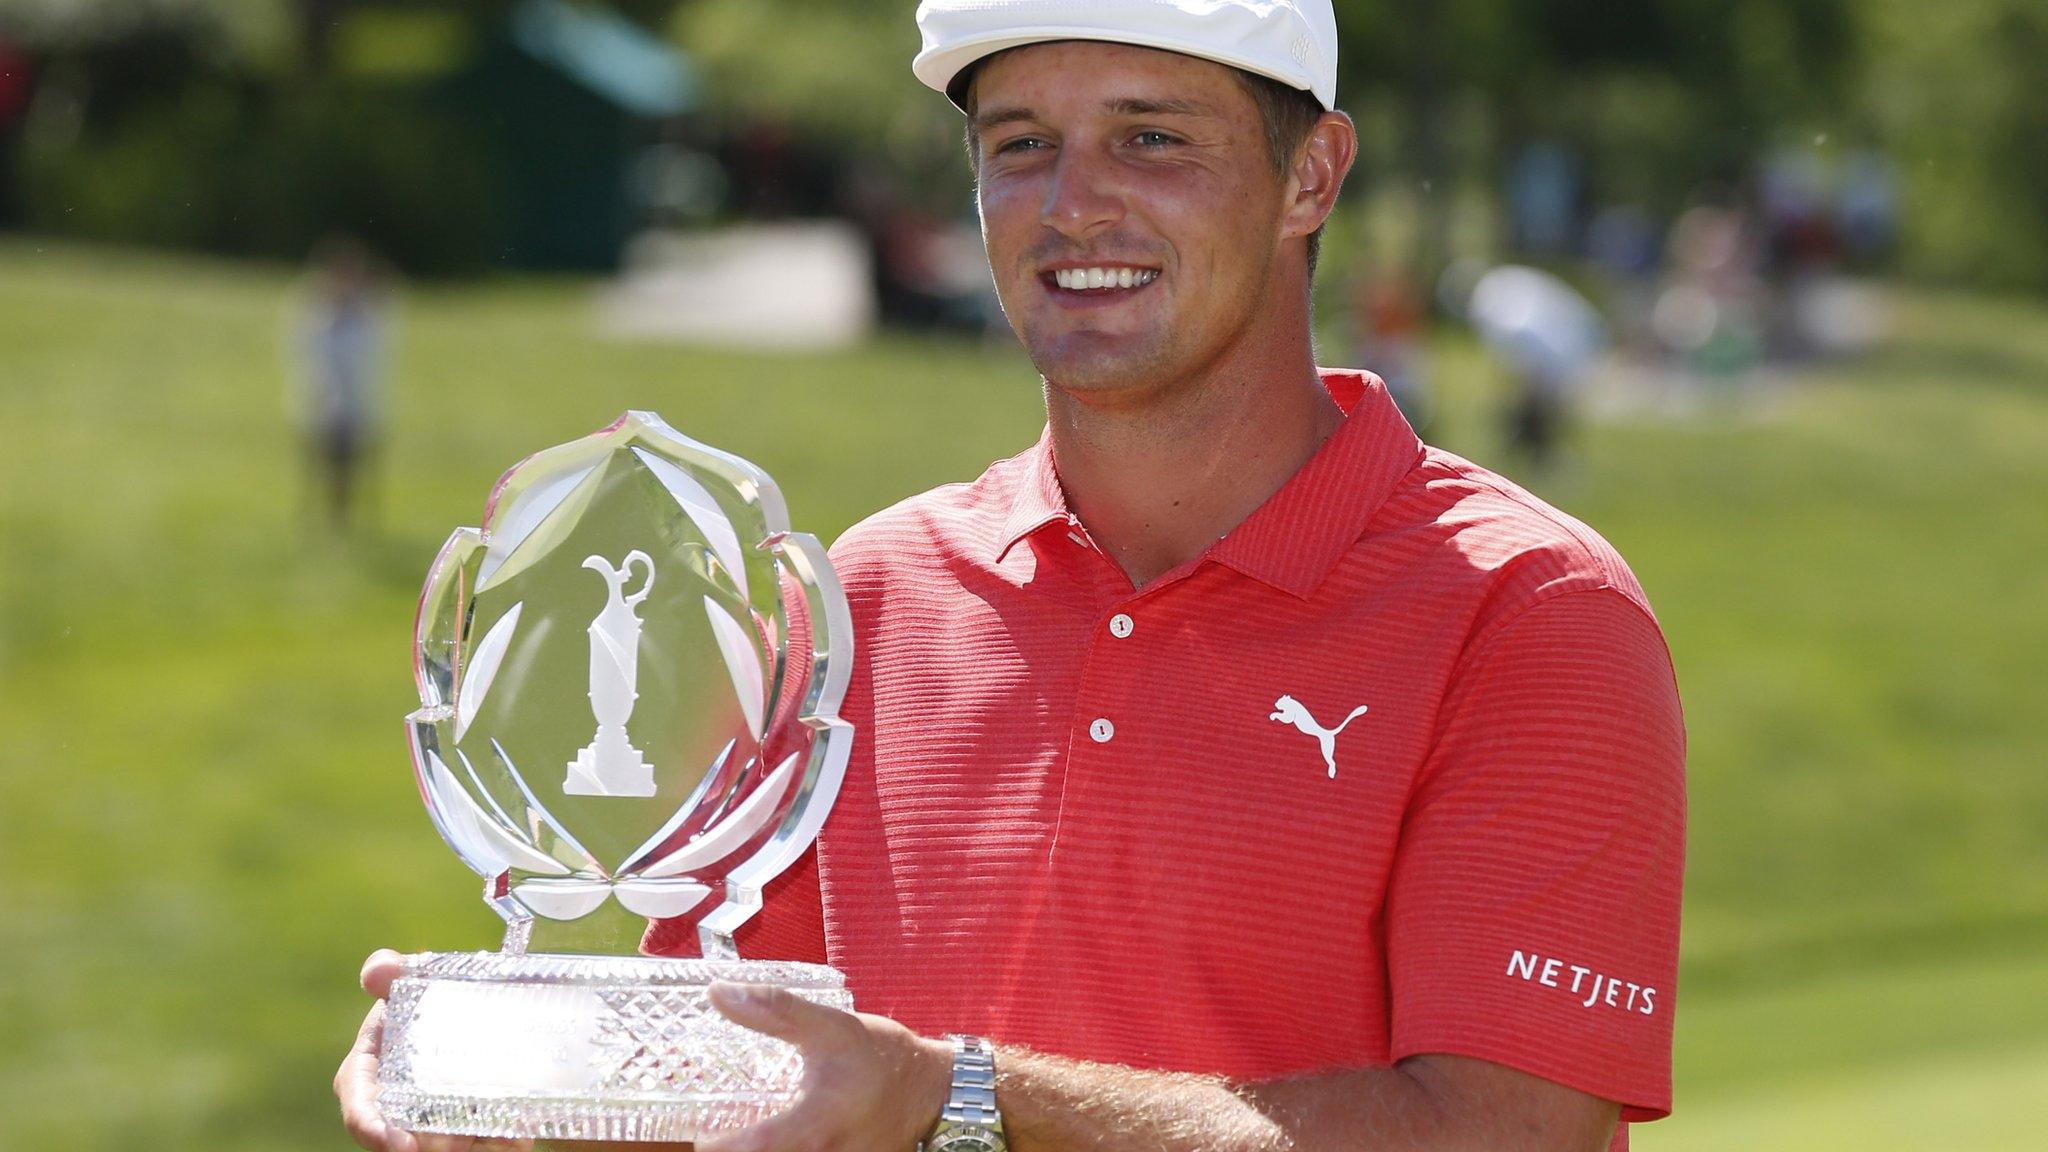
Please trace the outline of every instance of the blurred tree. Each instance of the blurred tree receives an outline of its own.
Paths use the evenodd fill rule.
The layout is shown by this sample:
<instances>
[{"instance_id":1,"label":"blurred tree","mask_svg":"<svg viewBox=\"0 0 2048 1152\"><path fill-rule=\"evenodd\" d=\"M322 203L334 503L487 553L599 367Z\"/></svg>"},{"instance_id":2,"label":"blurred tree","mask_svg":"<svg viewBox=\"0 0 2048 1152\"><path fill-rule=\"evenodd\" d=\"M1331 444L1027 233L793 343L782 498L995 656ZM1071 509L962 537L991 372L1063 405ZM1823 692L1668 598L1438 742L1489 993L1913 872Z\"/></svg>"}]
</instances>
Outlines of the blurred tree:
<instances>
[{"instance_id":1,"label":"blurred tree","mask_svg":"<svg viewBox=\"0 0 2048 1152\"><path fill-rule=\"evenodd\" d=\"M2048 31L2048 4L2035 0L1731 0L1644 0L1624 8L1594 0L1337 0L1344 106L1359 119L1366 144L1354 203L1380 189L1399 188L1414 202L1413 255L1425 271L1445 258L1472 204L1496 196L1505 167L1528 141L1556 141L1580 159L1598 195L1668 212L1703 182L1739 183L1762 156L1792 145L1828 160L1870 146L1894 158L1904 192L1904 265L1918 274L2048 288ZM909 0L573 0L609 8L673 41L702 66L716 115L740 135L755 123L802 136L808 145L903 174L905 195L942 210L965 210L957 117L911 78L906 64L918 46ZM320 77L350 50L348 17L377 10L445 13L468 29L471 43L503 25L518 0L0 0L0 30L27 44L52 88L80 98L88 140L100 125L160 103L167 79L207 68L240 84L274 82L303 70ZM165 44L161 28L182 28L169 50L132 52L116 45ZM98 63L83 72L74 62L90 53Z\"/></svg>"},{"instance_id":2,"label":"blurred tree","mask_svg":"<svg viewBox=\"0 0 2048 1152\"><path fill-rule=\"evenodd\" d=\"M951 117L942 104L934 111L925 91L909 73L908 63L919 47L910 5L900 0L781 0L773 4L752 0L685 0L669 28L677 43L708 69L717 97L728 107L749 115L793 117L826 128L885 135L900 116L930 113L936 119Z\"/></svg>"},{"instance_id":3,"label":"blurred tree","mask_svg":"<svg viewBox=\"0 0 2048 1152\"><path fill-rule=\"evenodd\" d=\"M1558 139L1637 196L1669 205L1702 179L1735 177L1772 141L1772 127L1839 104L1858 44L1849 0L1644 0L1623 10L1597 0L1392 0L1338 3L1343 102L1355 114L1368 105L1389 104L1402 130L1397 153L1370 158L1423 188L1416 264L1436 268L1445 255L1447 221L1460 180L1498 184L1499 169L1530 139Z\"/></svg>"},{"instance_id":4,"label":"blurred tree","mask_svg":"<svg viewBox=\"0 0 2048 1152\"><path fill-rule=\"evenodd\" d=\"M350 12L371 9L412 9L445 11L464 18L479 33L500 26L519 0L287 0L292 9L298 44L298 57L301 67L310 74L324 74L332 65L336 38ZM664 29L680 0L581 0L594 7L608 8L652 31Z\"/></svg>"},{"instance_id":5,"label":"blurred tree","mask_svg":"<svg viewBox=\"0 0 2048 1152\"><path fill-rule=\"evenodd\" d=\"M1868 113L1876 138L1898 158L1904 182L1907 220L1903 254L1907 270L1937 278L2048 290L2048 96L2048 10L2037 0L1945 0L1936 19L1919 0L1868 0L1859 8L1868 57L1855 103Z\"/></svg>"},{"instance_id":6,"label":"blurred tree","mask_svg":"<svg viewBox=\"0 0 2048 1152\"><path fill-rule=\"evenodd\" d=\"M307 74L324 75L331 64L333 40L342 17L349 5L349 0L293 0L298 34L300 66Z\"/></svg>"}]
</instances>

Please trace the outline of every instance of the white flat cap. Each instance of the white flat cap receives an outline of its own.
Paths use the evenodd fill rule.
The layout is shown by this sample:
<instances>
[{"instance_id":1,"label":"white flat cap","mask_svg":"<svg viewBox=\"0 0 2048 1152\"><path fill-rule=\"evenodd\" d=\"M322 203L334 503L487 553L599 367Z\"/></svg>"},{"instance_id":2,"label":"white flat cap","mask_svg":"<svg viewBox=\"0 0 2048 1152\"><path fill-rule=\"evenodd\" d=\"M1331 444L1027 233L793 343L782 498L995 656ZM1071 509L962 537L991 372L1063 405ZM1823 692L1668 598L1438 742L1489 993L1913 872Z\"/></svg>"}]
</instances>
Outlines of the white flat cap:
<instances>
[{"instance_id":1,"label":"white flat cap","mask_svg":"<svg viewBox=\"0 0 2048 1152\"><path fill-rule=\"evenodd\" d=\"M923 44L911 67L919 80L960 103L953 82L976 61L1007 49L1040 42L1075 39L1116 42L1166 50L1204 58L1262 75L1313 94L1326 110L1334 108L1338 35L1331 0L922 0L916 15Z\"/></svg>"}]
</instances>

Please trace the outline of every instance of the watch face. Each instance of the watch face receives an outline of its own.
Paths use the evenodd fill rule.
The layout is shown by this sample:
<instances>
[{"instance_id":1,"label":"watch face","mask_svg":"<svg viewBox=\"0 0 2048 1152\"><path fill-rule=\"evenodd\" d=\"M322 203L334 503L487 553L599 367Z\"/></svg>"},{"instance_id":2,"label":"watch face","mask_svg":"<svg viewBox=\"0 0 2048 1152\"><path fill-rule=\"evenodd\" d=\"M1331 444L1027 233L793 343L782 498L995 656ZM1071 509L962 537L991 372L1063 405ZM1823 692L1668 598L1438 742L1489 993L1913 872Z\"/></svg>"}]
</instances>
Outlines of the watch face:
<instances>
[{"instance_id":1,"label":"watch face","mask_svg":"<svg viewBox=\"0 0 2048 1152\"><path fill-rule=\"evenodd\" d=\"M957 1132L943 1137L930 1146L929 1152L1005 1152L1003 1145L978 1132Z\"/></svg>"}]
</instances>

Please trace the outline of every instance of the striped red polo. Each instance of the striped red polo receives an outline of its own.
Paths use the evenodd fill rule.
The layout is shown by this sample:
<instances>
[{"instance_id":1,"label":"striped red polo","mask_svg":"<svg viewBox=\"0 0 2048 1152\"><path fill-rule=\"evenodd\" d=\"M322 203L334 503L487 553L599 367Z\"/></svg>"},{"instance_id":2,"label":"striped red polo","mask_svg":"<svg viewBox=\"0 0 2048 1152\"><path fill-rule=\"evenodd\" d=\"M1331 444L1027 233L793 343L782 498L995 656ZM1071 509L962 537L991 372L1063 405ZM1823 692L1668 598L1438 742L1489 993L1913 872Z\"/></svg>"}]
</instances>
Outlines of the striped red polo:
<instances>
[{"instance_id":1,"label":"striped red polo","mask_svg":"<svg viewBox=\"0 0 2048 1152\"><path fill-rule=\"evenodd\" d=\"M911 498L849 530L832 552L853 606L859 657L843 713L860 733L840 800L813 855L771 890L770 907L740 940L745 954L825 959L847 972L859 1006L929 1034L963 1031L1082 1059L1257 1080L1443 1052L1494 1060L1619 1103L1632 1121L1666 1114L1683 847L1683 730L1671 666L1643 593L1617 554L1593 532L1501 478L1419 442L1374 376L1329 372L1324 381L1348 416L1312 459L1256 512L1199 558L1136 589L1066 508L1047 441L976 479ZM655 929L651 947L687 951L689 934Z\"/></svg>"}]
</instances>

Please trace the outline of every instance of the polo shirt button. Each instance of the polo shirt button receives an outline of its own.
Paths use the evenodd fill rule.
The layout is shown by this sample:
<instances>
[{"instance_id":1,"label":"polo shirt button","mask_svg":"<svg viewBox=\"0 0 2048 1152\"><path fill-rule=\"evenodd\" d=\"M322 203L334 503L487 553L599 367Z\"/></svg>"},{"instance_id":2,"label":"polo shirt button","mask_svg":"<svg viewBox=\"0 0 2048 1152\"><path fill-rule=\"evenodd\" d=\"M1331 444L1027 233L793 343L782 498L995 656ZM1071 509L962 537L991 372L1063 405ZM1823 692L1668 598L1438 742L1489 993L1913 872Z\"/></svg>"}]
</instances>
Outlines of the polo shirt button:
<instances>
[{"instance_id":1,"label":"polo shirt button","mask_svg":"<svg viewBox=\"0 0 2048 1152\"><path fill-rule=\"evenodd\" d=\"M1114 724L1108 718L1097 718L1090 724L1089 731L1091 739L1097 743L1106 743L1113 739L1115 732Z\"/></svg>"},{"instance_id":2,"label":"polo shirt button","mask_svg":"<svg viewBox=\"0 0 2048 1152\"><path fill-rule=\"evenodd\" d=\"M1109 629L1112 635L1117 638L1126 638L1131 635L1134 629L1134 621L1128 614L1118 613L1109 620Z\"/></svg>"}]
</instances>

